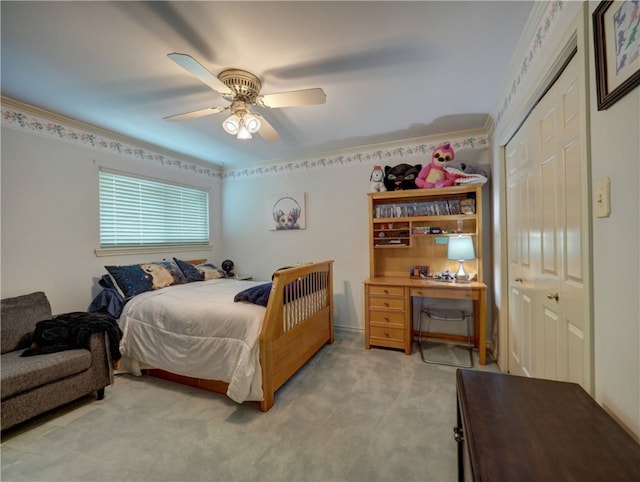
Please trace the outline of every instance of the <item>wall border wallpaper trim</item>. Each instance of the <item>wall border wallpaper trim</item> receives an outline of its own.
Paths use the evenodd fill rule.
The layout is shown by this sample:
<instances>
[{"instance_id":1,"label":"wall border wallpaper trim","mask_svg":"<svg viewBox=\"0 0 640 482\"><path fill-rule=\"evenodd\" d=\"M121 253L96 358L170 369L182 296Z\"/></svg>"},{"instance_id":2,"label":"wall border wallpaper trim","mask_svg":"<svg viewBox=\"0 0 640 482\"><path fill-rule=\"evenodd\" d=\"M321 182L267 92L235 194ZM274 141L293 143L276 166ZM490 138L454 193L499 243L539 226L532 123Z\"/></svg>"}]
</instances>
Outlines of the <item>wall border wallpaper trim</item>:
<instances>
[{"instance_id":1,"label":"wall border wallpaper trim","mask_svg":"<svg viewBox=\"0 0 640 482\"><path fill-rule=\"evenodd\" d=\"M521 86L529 75L532 65L542 50L542 47L560 14L564 8L565 0L554 0L546 4L546 11L539 22L536 30L529 42L526 52L520 58L517 70L509 80L508 88L506 93L501 93L502 97L496 99L497 112L495 114L495 119L490 130L494 131L496 127L500 125L504 117L511 107L514 100L518 94Z\"/></svg>"},{"instance_id":2,"label":"wall border wallpaper trim","mask_svg":"<svg viewBox=\"0 0 640 482\"><path fill-rule=\"evenodd\" d=\"M466 136L453 133L451 137L441 137L434 140L410 140L382 146L370 146L347 150L338 154L322 156L310 159L268 163L246 167L241 167L223 172L223 179L233 179L303 171L312 169L336 167L365 164L384 163L394 164L403 163L421 163L430 162L431 154L435 148L444 143L449 143L457 151L484 149L489 147L489 138L488 133L484 132L479 134Z\"/></svg>"},{"instance_id":3,"label":"wall border wallpaper trim","mask_svg":"<svg viewBox=\"0 0 640 482\"><path fill-rule=\"evenodd\" d=\"M398 163L423 162L440 143L448 142L458 151L489 148L489 138L486 132L465 135L462 133L454 134L449 138L414 139L374 146L367 146L309 159L266 162L248 167L244 166L223 171L215 168L208 168L129 143L124 142L71 125L72 119L67 123L59 119L54 120L14 107L2 106L2 126L62 141L69 142L99 151L126 156L207 177L221 179L236 179L303 171L312 169L345 166L357 164L381 162Z\"/></svg>"},{"instance_id":4,"label":"wall border wallpaper trim","mask_svg":"<svg viewBox=\"0 0 640 482\"><path fill-rule=\"evenodd\" d=\"M79 145L98 151L131 157L140 160L155 163L165 167L187 171L210 178L220 178L223 172L218 169L205 167L128 143L116 140L107 136L91 132L87 129L78 128L62 121L49 119L43 116L36 115L14 107L7 107L2 105L2 126L46 137Z\"/></svg>"}]
</instances>

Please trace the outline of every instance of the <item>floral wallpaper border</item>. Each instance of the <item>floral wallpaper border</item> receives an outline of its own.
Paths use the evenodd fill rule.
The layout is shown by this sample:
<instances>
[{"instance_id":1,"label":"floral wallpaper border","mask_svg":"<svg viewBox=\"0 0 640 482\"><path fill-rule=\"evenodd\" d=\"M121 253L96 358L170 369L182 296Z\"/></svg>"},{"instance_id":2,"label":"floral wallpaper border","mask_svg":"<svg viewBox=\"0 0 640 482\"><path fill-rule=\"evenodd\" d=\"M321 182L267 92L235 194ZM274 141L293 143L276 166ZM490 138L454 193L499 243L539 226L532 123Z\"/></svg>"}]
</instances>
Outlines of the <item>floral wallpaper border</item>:
<instances>
[{"instance_id":1,"label":"floral wallpaper border","mask_svg":"<svg viewBox=\"0 0 640 482\"><path fill-rule=\"evenodd\" d=\"M100 151L127 156L140 160L157 163L163 166L191 172L191 173L217 179L242 178L278 174L318 168L343 166L356 164L382 162L409 163L414 160L423 162L437 146L444 142L449 142L457 150L463 150L487 148L489 144L488 135L484 134L440 140L432 142L406 141L380 147L373 146L369 149L351 150L339 154L311 159L275 162L224 171L213 168L208 168L146 149L118 141L55 121L14 108L2 107L2 125L8 127L39 135L77 144Z\"/></svg>"},{"instance_id":2,"label":"floral wallpaper border","mask_svg":"<svg viewBox=\"0 0 640 482\"><path fill-rule=\"evenodd\" d=\"M16 108L9 108L2 106L2 125L8 127L47 137L58 139L91 148L98 151L127 156L140 160L153 162L166 167L189 171L194 174L206 176L210 178L220 178L222 173L219 169L207 168L133 145L131 145L55 121L50 120L43 117L21 111Z\"/></svg>"},{"instance_id":3,"label":"floral wallpaper border","mask_svg":"<svg viewBox=\"0 0 640 482\"><path fill-rule=\"evenodd\" d=\"M392 164L425 162L430 160L432 151L441 144L449 142L456 151L489 148L489 138L487 132L480 135L448 139L444 138L431 142L423 142L409 145L409 141L403 141L408 145L402 145L388 146L377 148L373 145L370 150L363 149L359 151L354 150L345 152L334 156L326 156L307 160L287 161L249 167L240 168L223 172L223 178L228 179L243 178L273 174L296 172L310 169L336 167L363 164L387 163Z\"/></svg>"},{"instance_id":4,"label":"floral wallpaper border","mask_svg":"<svg viewBox=\"0 0 640 482\"><path fill-rule=\"evenodd\" d=\"M14 108L2 107L2 125L8 127L77 144L100 151L126 156L207 177L217 179L230 179L245 178L301 171L311 169L355 165L365 163L400 163L423 162L438 145L448 141L456 150L480 149L489 147L491 133L500 122L518 92L519 87L529 73L531 64L538 54L566 0L555 0L550 3L523 59L517 75L513 80L508 94L503 99L489 132L463 137L424 142L414 139L381 146L371 146L348 150L342 153L310 159L268 162L258 165L223 171L217 167L208 168L183 160L174 158L158 152L125 143L75 127Z\"/></svg>"},{"instance_id":5,"label":"floral wallpaper border","mask_svg":"<svg viewBox=\"0 0 640 482\"><path fill-rule=\"evenodd\" d=\"M566 0L555 0L550 2L544 15L529 46L528 50L522 60L517 74L511 83L510 89L502 101L499 109L496 115L494 126L499 125L503 117L507 111L516 95L520 86L529 73L532 63L541 50L542 46L555 22L563 8Z\"/></svg>"}]
</instances>

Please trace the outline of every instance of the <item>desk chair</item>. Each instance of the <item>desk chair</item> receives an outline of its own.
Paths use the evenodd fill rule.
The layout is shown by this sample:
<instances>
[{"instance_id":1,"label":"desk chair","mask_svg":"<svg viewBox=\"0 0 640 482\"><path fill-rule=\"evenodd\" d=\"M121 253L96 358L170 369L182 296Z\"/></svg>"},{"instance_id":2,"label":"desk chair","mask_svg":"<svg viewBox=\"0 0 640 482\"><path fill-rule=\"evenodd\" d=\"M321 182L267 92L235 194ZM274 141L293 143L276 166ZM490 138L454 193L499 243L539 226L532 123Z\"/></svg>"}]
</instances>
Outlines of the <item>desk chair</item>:
<instances>
[{"instance_id":1,"label":"desk chair","mask_svg":"<svg viewBox=\"0 0 640 482\"><path fill-rule=\"evenodd\" d=\"M473 354L473 343L471 335L471 317L474 315L468 311L460 309L452 309L438 308L431 305L422 306L420 316L418 334L418 346L422 361L426 363L453 366L465 368L470 368L474 367ZM424 317L428 319L427 328L427 334L430 333L431 325L431 320L443 321L449 323L466 323L467 345L469 356L469 364L459 363L429 358L424 354L430 350L423 348L422 326ZM454 361L456 359L455 354L452 353ZM426 345L428 335L425 338Z\"/></svg>"}]
</instances>

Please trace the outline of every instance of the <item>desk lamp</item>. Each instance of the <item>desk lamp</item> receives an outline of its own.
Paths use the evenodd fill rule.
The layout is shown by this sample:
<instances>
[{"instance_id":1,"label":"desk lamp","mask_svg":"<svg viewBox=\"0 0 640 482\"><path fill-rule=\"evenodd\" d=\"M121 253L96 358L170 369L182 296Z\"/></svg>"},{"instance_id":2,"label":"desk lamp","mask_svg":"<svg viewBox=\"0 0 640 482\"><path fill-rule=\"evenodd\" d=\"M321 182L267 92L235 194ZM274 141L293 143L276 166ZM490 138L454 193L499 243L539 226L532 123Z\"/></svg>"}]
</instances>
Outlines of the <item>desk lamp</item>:
<instances>
[{"instance_id":1,"label":"desk lamp","mask_svg":"<svg viewBox=\"0 0 640 482\"><path fill-rule=\"evenodd\" d=\"M447 258L451 260L457 260L459 263L459 268L455 275L456 282L469 282L469 275L464 269L464 261L475 259L475 255L472 237L459 235L460 236L450 237L448 243L448 247Z\"/></svg>"}]
</instances>

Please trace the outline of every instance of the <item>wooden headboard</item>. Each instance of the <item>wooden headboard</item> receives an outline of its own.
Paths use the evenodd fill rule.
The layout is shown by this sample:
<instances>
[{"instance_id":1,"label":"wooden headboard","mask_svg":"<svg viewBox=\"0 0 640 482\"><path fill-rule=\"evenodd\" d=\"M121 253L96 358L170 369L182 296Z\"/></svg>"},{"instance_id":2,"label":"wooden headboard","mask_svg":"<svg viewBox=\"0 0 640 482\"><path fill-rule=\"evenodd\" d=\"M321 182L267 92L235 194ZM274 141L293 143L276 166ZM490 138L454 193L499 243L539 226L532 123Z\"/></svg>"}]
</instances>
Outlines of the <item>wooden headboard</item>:
<instances>
[{"instance_id":1,"label":"wooden headboard","mask_svg":"<svg viewBox=\"0 0 640 482\"><path fill-rule=\"evenodd\" d=\"M206 257L205 259L199 259L185 260L189 263L193 265L198 265L206 262L207 261Z\"/></svg>"}]
</instances>

